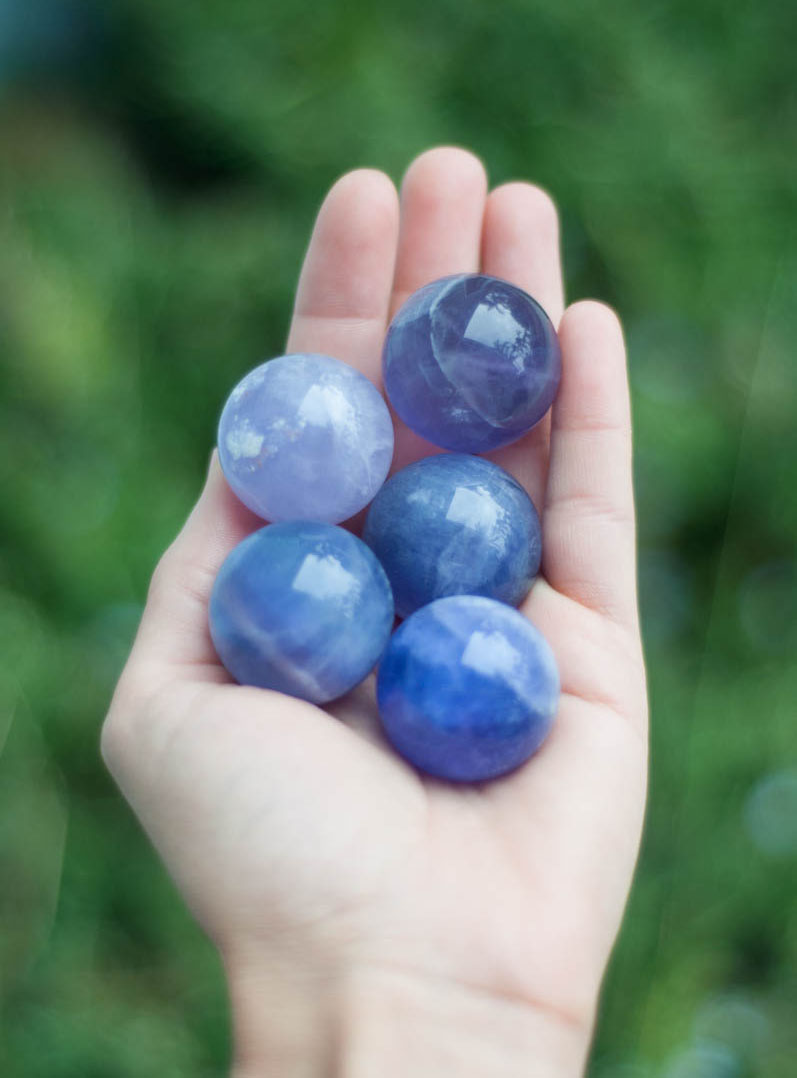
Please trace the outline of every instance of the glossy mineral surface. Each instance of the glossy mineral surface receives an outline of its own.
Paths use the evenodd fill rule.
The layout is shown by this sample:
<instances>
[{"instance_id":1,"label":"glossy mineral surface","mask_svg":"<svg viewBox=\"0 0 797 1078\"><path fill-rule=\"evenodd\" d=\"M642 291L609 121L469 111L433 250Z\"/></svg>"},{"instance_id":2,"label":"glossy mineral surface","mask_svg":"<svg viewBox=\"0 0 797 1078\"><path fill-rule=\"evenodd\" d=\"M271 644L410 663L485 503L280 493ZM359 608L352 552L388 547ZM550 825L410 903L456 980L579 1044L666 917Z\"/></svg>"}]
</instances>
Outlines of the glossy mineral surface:
<instances>
[{"instance_id":1,"label":"glossy mineral surface","mask_svg":"<svg viewBox=\"0 0 797 1078\"><path fill-rule=\"evenodd\" d=\"M541 542L540 525L536 510L523 488L499 466L477 456L444 453L412 463L391 477L376 496L368 512L363 537L382 563L392 586L397 613L404 617L431 601L448 595L467 594L488 596L516 606L526 596L540 565Z\"/></svg>"},{"instance_id":2,"label":"glossy mineral surface","mask_svg":"<svg viewBox=\"0 0 797 1078\"><path fill-rule=\"evenodd\" d=\"M210 602L210 629L215 648L226 669L239 683L261 686L320 704L340 696L362 681L375 665L387 644L394 616L389 582L375 557L363 542L342 528L318 523L293 522L269 525L250 535L230 553L217 575Z\"/></svg>"},{"instance_id":3,"label":"glossy mineral surface","mask_svg":"<svg viewBox=\"0 0 797 1078\"><path fill-rule=\"evenodd\" d=\"M378 703L383 726L394 747L418 769L445 779L468 782L483 781L512 770L534 753L548 734L558 706L559 680L555 659L545 639L520 613L505 604L483 597L458 596L441 599L417 611L396 630L381 663L378 676Z\"/></svg>"},{"instance_id":4,"label":"glossy mineral surface","mask_svg":"<svg viewBox=\"0 0 797 1078\"><path fill-rule=\"evenodd\" d=\"M437 280L414 293L399 310L389 328L383 353L384 388L399 417L412 429L436 445L455 451L482 453L516 440L536 424L549 409L558 387L561 370L560 348L554 328L541 306L524 291L502 280L480 274L463 274Z\"/></svg>"},{"instance_id":5,"label":"glossy mineral surface","mask_svg":"<svg viewBox=\"0 0 797 1078\"><path fill-rule=\"evenodd\" d=\"M379 392L367 378L338 359L316 354L297 354L278 357L254 369L234 388L223 409L218 432L219 459L227 481L240 500L261 517L269 521L306 520L338 523L357 513L369 503L387 475L393 452L393 428L388 409Z\"/></svg>"}]
</instances>

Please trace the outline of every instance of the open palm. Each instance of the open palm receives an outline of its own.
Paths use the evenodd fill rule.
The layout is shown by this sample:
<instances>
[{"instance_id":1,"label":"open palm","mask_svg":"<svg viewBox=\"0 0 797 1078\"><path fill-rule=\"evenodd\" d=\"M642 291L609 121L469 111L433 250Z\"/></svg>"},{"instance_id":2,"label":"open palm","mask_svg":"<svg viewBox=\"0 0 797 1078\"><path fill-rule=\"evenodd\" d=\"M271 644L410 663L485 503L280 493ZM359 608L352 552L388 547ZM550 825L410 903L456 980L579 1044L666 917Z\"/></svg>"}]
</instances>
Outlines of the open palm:
<instances>
[{"instance_id":1,"label":"open palm","mask_svg":"<svg viewBox=\"0 0 797 1078\"><path fill-rule=\"evenodd\" d=\"M552 734L537 756L513 774L483 786L458 787L423 778L392 752L380 736L372 679L326 711L272 692L233 685L216 659L207 629L207 604L215 573L232 546L261 524L229 492L214 458L202 498L156 570L144 618L102 735L105 758L200 921L221 949L236 994L248 981L287 999L293 984L350 983L400 994L404 984L497 1001L533 1017L540 1048L579 1067L587 1048L599 985L624 907L639 841L646 780L646 692L636 606L630 419L622 333L614 314L595 302L579 302L564 312L556 212L546 194L516 182L488 192L481 163L465 151L442 147L418 157L405 175L400 202L388 177L366 169L348 174L332 188L319 214L300 280L287 351L321 352L345 360L379 383L381 345L390 315L414 289L444 274L479 270L512 281L539 299L559 329L563 355L562 385L552 413L523 440L491 456L525 485L542 515L544 566L522 610L545 633L559 661L563 692ZM396 467L435 450L396 422Z\"/></svg>"}]
</instances>

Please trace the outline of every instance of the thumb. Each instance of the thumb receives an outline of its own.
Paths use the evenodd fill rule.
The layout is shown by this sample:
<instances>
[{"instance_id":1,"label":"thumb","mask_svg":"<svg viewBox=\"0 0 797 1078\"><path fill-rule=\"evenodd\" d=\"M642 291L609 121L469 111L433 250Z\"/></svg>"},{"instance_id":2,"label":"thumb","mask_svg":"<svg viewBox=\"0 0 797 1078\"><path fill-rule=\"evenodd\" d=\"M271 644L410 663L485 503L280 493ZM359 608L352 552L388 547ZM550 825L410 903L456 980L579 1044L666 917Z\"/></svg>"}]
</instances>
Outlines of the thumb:
<instances>
[{"instance_id":1,"label":"thumb","mask_svg":"<svg viewBox=\"0 0 797 1078\"><path fill-rule=\"evenodd\" d=\"M245 537L264 523L238 500L227 485L214 449L203 491L179 534L163 555L154 571L143 616L129 665L144 664L164 677L189 676L194 680L201 676L203 667L213 669L219 666L207 624L208 603L216 575L227 554Z\"/></svg>"}]
</instances>

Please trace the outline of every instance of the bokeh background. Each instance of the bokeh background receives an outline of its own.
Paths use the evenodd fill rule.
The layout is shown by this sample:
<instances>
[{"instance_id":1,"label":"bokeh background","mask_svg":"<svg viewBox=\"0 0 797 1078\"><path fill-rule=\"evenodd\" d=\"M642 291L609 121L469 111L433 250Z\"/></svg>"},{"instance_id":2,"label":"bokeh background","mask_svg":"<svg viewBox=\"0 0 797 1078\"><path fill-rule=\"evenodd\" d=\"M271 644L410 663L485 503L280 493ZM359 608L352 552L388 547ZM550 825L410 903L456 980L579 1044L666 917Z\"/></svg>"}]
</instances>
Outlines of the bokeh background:
<instances>
[{"instance_id":1,"label":"bokeh background","mask_svg":"<svg viewBox=\"0 0 797 1078\"><path fill-rule=\"evenodd\" d=\"M652 695L652 799L639 876L605 991L591 1078L793 1078L797 1068L797 439L794 342L797 337L797 97L794 66L797 7L775 0L598 3L593 0L404 0L391 8L364 0L307 4L261 0L0 0L0 521L0 1073L6 1078L205 1078L226 1073L230 1034L220 967L104 771L98 756L98 728L138 618L150 571L198 492L221 403L233 382L259 359L282 350L297 272L316 207L336 175L356 165L381 166L397 179L413 155L438 141L468 144L484 158L494 183L526 176L549 188L561 205L569 297L598 296L626 317L636 422L642 606Z\"/></svg>"}]
</instances>

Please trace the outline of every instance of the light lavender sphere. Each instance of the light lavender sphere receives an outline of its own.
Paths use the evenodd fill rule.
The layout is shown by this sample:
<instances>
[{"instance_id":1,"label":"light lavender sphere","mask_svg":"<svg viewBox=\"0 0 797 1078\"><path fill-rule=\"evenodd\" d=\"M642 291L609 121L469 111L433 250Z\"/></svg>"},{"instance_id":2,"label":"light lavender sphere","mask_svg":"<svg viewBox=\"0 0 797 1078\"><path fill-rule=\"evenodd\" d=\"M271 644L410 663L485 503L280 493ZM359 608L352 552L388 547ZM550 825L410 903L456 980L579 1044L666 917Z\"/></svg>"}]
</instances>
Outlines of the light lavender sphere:
<instances>
[{"instance_id":1,"label":"light lavender sphere","mask_svg":"<svg viewBox=\"0 0 797 1078\"><path fill-rule=\"evenodd\" d=\"M382 395L364 375L339 360L324 355L300 353L278 357L258 366L243 378L233 390L224 407L218 429L219 458L226 480L239 499L256 514L269 521L307 520L335 524L346 520L368 505L384 481L392 460L394 440L392 421Z\"/></svg>"}]
</instances>

